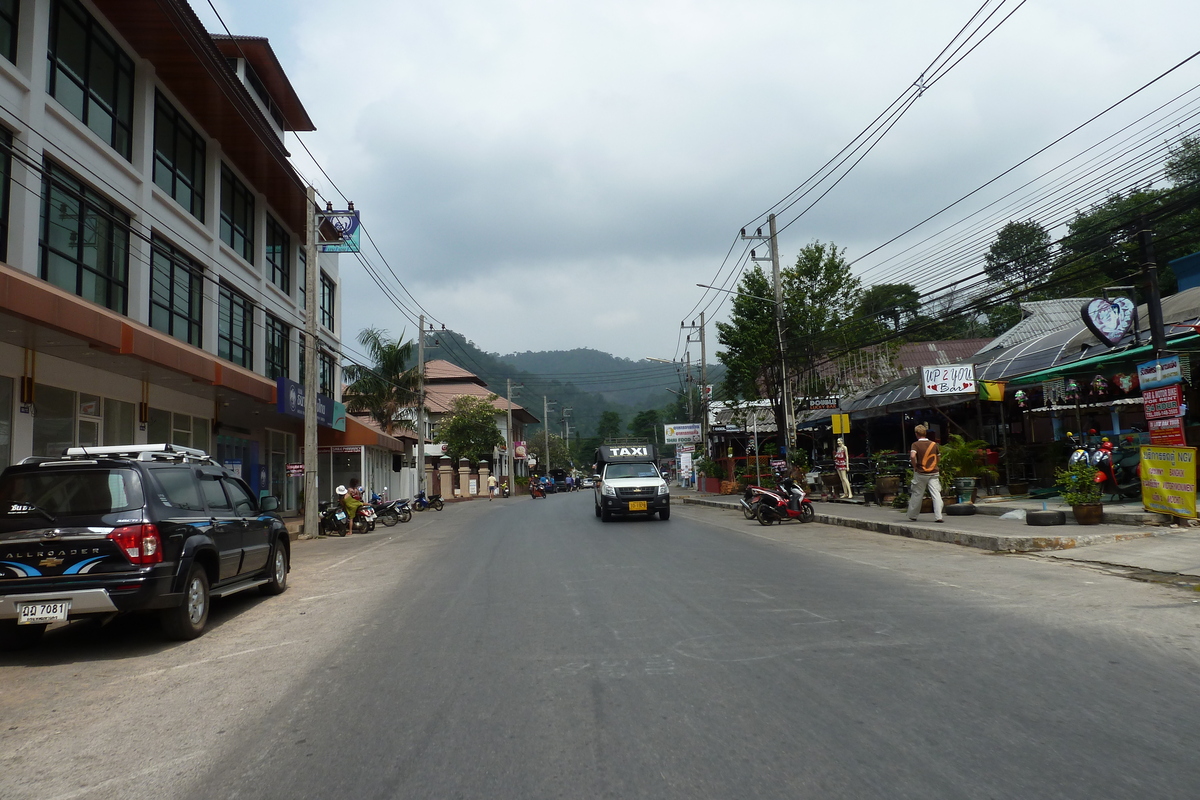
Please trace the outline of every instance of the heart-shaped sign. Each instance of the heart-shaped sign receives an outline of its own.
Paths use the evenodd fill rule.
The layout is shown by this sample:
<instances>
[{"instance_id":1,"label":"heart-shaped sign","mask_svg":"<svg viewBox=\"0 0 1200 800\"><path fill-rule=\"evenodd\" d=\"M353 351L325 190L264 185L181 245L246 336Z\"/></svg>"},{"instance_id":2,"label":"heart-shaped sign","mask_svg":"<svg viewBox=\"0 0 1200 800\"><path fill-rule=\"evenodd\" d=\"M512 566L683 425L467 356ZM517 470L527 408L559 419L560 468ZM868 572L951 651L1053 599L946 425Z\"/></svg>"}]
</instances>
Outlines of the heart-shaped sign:
<instances>
[{"instance_id":1,"label":"heart-shaped sign","mask_svg":"<svg viewBox=\"0 0 1200 800\"><path fill-rule=\"evenodd\" d=\"M1084 305L1081 312L1083 320L1088 329L1101 341L1110 347L1117 345L1130 330L1136 308L1132 300L1126 297L1117 297L1112 299L1096 298Z\"/></svg>"}]
</instances>

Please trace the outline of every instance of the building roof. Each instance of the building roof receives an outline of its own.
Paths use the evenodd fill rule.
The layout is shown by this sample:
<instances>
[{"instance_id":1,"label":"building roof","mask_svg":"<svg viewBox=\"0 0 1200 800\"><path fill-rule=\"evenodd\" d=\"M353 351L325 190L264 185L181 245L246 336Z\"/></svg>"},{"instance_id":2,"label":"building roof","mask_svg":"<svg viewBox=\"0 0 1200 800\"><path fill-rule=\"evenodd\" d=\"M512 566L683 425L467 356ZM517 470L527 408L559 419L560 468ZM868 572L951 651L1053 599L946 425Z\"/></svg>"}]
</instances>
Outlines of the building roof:
<instances>
[{"instance_id":1,"label":"building roof","mask_svg":"<svg viewBox=\"0 0 1200 800\"><path fill-rule=\"evenodd\" d=\"M425 362L425 380L427 385L431 383L454 383L471 382L486 388L487 384L476 375L448 361L442 360L431 360Z\"/></svg>"},{"instance_id":2,"label":"building roof","mask_svg":"<svg viewBox=\"0 0 1200 800\"><path fill-rule=\"evenodd\" d=\"M426 385L426 407L432 414L448 413L455 398L466 395L485 399L495 394L481 384L464 382L464 383ZM540 421L524 408L512 402L513 419L526 424L536 423ZM499 412L507 412L509 407L507 399L496 396L491 402L494 408Z\"/></svg>"},{"instance_id":3,"label":"building roof","mask_svg":"<svg viewBox=\"0 0 1200 800\"><path fill-rule=\"evenodd\" d=\"M1065 328L1078 326L1081 321L1081 309L1091 298L1064 298L1060 299L1022 302L1018 305L1023 316L1022 320L978 351L981 354L988 351L1006 348L1042 335Z\"/></svg>"},{"instance_id":4,"label":"building roof","mask_svg":"<svg viewBox=\"0 0 1200 800\"><path fill-rule=\"evenodd\" d=\"M234 36L213 34L212 39L221 53L227 57L244 58L262 81L272 99L282 113L285 121L284 129L290 131L314 131L316 128L287 77L266 37Z\"/></svg>"}]
</instances>

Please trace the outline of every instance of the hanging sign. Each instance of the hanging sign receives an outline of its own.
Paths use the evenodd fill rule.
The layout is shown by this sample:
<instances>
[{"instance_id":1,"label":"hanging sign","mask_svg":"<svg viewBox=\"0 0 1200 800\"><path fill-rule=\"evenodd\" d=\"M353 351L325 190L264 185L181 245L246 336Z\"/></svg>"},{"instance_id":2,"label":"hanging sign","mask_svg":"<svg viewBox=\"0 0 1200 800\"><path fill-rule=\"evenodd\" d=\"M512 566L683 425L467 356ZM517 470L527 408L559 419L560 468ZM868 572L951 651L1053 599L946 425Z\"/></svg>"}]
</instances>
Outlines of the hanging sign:
<instances>
[{"instance_id":1,"label":"hanging sign","mask_svg":"<svg viewBox=\"0 0 1200 800\"><path fill-rule=\"evenodd\" d=\"M1183 376L1179 355L1174 355L1169 357L1143 363L1137 366L1137 374L1140 385L1143 390L1182 382Z\"/></svg>"},{"instance_id":2,"label":"hanging sign","mask_svg":"<svg viewBox=\"0 0 1200 800\"><path fill-rule=\"evenodd\" d=\"M320 252L335 253L360 253L361 230L360 225L360 212L352 208L347 210L330 210L318 212L317 216L321 221L319 228L321 238L317 245Z\"/></svg>"},{"instance_id":3,"label":"hanging sign","mask_svg":"<svg viewBox=\"0 0 1200 800\"><path fill-rule=\"evenodd\" d=\"M1148 420L1148 425L1151 444L1157 446L1183 446L1187 444L1181 417Z\"/></svg>"},{"instance_id":4,"label":"hanging sign","mask_svg":"<svg viewBox=\"0 0 1200 800\"><path fill-rule=\"evenodd\" d=\"M699 423L688 423L686 424L670 424L664 425L665 438L664 444L693 443L701 441L701 427Z\"/></svg>"},{"instance_id":5,"label":"hanging sign","mask_svg":"<svg viewBox=\"0 0 1200 800\"><path fill-rule=\"evenodd\" d=\"M287 477L297 477L305 475L305 466L303 462L298 463L289 463L285 464L286 472Z\"/></svg>"},{"instance_id":6,"label":"hanging sign","mask_svg":"<svg viewBox=\"0 0 1200 800\"><path fill-rule=\"evenodd\" d=\"M281 375L277 380L277 412L301 419L304 419L305 393L304 386ZM344 405L323 394L317 394L317 425L345 432L346 422L346 409Z\"/></svg>"},{"instance_id":7,"label":"hanging sign","mask_svg":"<svg viewBox=\"0 0 1200 800\"><path fill-rule=\"evenodd\" d=\"M1186 518L1196 518L1196 447L1173 447L1152 445L1140 447L1143 504L1146 510Z\"/></svg>"},{"instance_id":8,"label":"hanging sign","mask_svg":"<svg viewBox=\"0 0 1200 800\"><path fill-rule=\"evenodd\" d=\"M970 364L922 367L923 382L922 387L922 395L927 396L937 396L967 394L975 394L977 390L974 365Z\"/></svg>"},{"instance_id":9,"label":"hanging sign","mask_svg":"<svg viewBox=\"0 0 1200 800\"><path fill-rule=\"evenodd\" d=\"M1182 384L1176 384L1145 390L1143 392L1144 412L1147 420L1153 420L1179 417L1183 415L1183 397Z\"/></svg>"},{"instance_id":10,"label":"hanging sign","mask_svg":"<svg viewBox=\"0 0 1200 800\"><path fill-rule=\"evenodd\" d=\"M1136 308L1131 299L1124 297L1117 297L1112 299L1096 298L1083 305L1081 312L1083 321L1089 330L1102 342L1111 347L1116 346L1124 337L1132 326Z\"/></svg>"}]
</instances>

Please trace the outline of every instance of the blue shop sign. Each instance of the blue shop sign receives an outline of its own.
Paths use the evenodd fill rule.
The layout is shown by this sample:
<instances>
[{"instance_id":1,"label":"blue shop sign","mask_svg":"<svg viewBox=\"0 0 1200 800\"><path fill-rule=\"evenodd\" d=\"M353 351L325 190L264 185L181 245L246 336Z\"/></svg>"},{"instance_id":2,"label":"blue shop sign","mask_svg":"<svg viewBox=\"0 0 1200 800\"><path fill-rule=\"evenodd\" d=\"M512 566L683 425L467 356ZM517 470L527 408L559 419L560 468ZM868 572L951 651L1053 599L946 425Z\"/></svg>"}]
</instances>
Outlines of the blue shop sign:
<instances>
[{"instance_id":1,"label":"blue shop sign","mask_svg":"<svg viewBox=\"0 0 1200 800\"><path fill-rule=\"evenodd\" d=\"M1175 384L1183 382L1183 372L1179 355L1173 355L1166 358L1162 358L1137 365L1137 370L1140 387L1143 390Z\"/></svg>"},{"instance_id":2,"label":"blue shop sign","mask_svg":"<svg viewBox=\"0 0 1200 800\"><path fill-rule=\"evenodd\" d=\"M305 392L303 385L282 376L277 379L277 409L280 413L300 419L304 419ZM317 425L341 431L346 429L346 406L323 394L317 394Z\"/></svg>"}]
</instances>

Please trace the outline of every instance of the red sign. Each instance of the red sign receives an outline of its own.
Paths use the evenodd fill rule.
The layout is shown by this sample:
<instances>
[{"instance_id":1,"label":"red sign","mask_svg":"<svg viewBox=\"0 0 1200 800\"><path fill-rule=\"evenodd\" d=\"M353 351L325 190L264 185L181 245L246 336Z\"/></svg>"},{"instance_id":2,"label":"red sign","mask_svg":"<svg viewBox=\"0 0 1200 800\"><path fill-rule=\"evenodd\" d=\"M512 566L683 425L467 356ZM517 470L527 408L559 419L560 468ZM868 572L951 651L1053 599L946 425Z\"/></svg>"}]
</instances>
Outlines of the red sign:
<instances>
[{"instance_id":1,"label":"red sign","mask_svg":"<svg viewBox=\"0 0 1200 800\"><path fill-rule=\"evenodd\" d=\"M305 473L305 466L303 462L297 463L286 463L286 473L288 477L292 477L303 476Z\"/></svg>"},{"instance_id":2,"label":"red sign","mask_svg":"<svg viewBox=\"0 0 1200 800\"><path fill-rule=\"evenodd\" d=\"M1152 446L1186 446L1186 442L1181 417L1175 417L1166 419L1152 419L1148 421Z\"/></svg>"},{"instance_id":3,"label":"red sign","mask_svg":"<svg viewBox=\"0 0 1200 800\"><path fill-rule=\"evenodd\" d=\"M1143 390L1144 411L1147 420L1165 419L1182 416L1183 393L1181 384L1172 384L1172 385Z\"/></svg>"}]
</instances>

